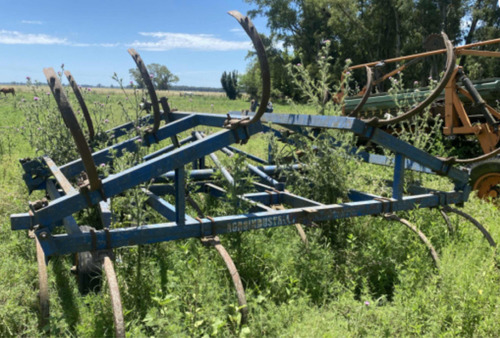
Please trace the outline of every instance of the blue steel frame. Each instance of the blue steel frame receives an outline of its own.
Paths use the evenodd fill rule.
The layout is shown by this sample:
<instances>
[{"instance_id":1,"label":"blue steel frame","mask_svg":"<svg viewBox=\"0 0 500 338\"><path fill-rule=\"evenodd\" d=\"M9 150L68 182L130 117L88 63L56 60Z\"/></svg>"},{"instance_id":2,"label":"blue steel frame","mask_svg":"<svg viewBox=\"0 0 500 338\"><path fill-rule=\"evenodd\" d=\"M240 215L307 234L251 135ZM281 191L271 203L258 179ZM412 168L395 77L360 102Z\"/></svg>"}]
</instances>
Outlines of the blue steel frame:
<instances>
[{"instance_id":1,"label":"blue steel frame","mask_svg":"<svg viewBox=\"0 0 500 338\"><path fill-rule=\"evenodd\" d=\"M32 209L29 213L11 215L11 226L14 231L32 229L39 240L46 257L72 253L175 240L185 238L210 236L266 228L370 215L421 208L429 208L466 202L470 191L468 172L455 167L377 128L352 117L273 114L264 114L260 122L229 129L223 129L206 137L197 133L179 142L180 147L170 145L143 158L143 162L122 172L116 173L102 180L102 190L89 192L72 188L68 180L78 175L84 168L81 158L59 167L49 159L23 162L25 180L30 190L46 189L52 198L49 204L37 210ZM219 150L229 154L238 150L230 145L245 140L269 127L261 124L266 122L292 129L301 128L322 128L343 130L365 138L395 153L395 160L367 153L361 156L366 162L394 166L392 198L386 198L353 190L348 194L351 202L327 205L284 191L284 184L275 180L272 175L278 168L272 165L259 166L248 164L249 171L266 184L255 183L258 193L243 194L240 198L250 202L251 208L248 213L210 218L197 218L186 214L185 165L210 155ZM97 231L93 234L81 231L72 217L73 213L98 204L102 212L105 226L109 226L111 216L106 202L110 198L154 179L155 183L145 193L148 197L147 203L171 222L133 227ZM169 122L154 134L148 134L139 141L139 137L132 138L92 154L95 163L110 163L114 156L120 156L126 151L134 151L140 146L148 146L199 126L222 127L226 119L224 115L186 112L169 112L164 118ZM448 177L454 184L454 190L448 192L419 188L417 195L403 196L404 170L429 172ZM188 173L194 179L209 179L217 169L201 168ZM215 196L224 197L226 191L211 184L200 184L200 189ZM129 123L113 129L108 133L115 138L125 135L134 125ZM170 204L157 195L175 194L175 205ZM282 203L290 205L292 209L272 210L269 206ZM63 224L67 231L63 234L53 234L54 229ZM239 112L230 112L231 118L247 118ZM252 156L252 160L261 164L267 164L265 160ZM64 196L60 194L54 183L63 189ZM230 183L232 178L228 172L224 176ZM298 170L300 166L294 165L289 170ZM173 179L174 185L163 183ZM226 170L218 163L218 170ZM143 122L152 120L148 116Z\"/></svg>"}]
</instances>

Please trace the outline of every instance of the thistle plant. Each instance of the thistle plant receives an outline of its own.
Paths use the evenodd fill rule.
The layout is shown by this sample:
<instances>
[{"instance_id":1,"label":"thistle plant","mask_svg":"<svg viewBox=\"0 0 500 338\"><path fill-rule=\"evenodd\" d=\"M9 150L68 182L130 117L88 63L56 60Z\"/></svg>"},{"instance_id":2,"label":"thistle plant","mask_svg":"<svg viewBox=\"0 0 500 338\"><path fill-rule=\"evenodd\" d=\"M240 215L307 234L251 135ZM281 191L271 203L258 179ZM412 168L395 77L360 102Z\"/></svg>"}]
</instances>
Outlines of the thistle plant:
<instances>
[{"instance_id":1,"label":"thistle plant","mask_svg":"<svg viewBox=\"0 0 500 338\"><path fill-rule=\"evenodd\" d=\"M18 128L20 132L28 141L37 154L50 156L56 163L65 163L77 157L77 151L70 132L66 126L51 94L46 87L42 87L37 81L33 83L29 77L27 77L27 85L33 95L31 99L26 99L22 98L18 106L24 114L25 118L25 123ZM80 117L78 113L76 117Z\"/></svg>"},{"instance_id":2,"label":"thistle plant","mask_svg":"<svg viewBox=\"0 0 500 338\"><path fill-rule=\"evenodd\" d=\"M123 79L118 76L115 72L112 78L117 83L125 98L124 101L119 101L118 104L121 108L122 114L127 122L133 122L136 128L135 127L134 131L137 136L141 136L145 133L146 123L141 122L141 118L144 110L145 110L149 113L147 109L142 108L141 103L144 103L148 101L148 96L144 90L137 87L137 85L132 81L130 81L129 85L132 89L132 96L126 89L123 83Z\"/></svg>"},{"instance_id":3,"label":"thistle plant","mask_svg":"<svg viewBox=\"0 0 500 338\"><path fill-rule=\"evenodd\" d=\"M351 62L350 58L346 60L344 77L340 83L335 84L332 77L333 69L331 62L333 58L329 55L331 43L329 40L325 40L318 54L316 64L307 67L300 63L294 65L289 63L286 67L291 77L293 82L307 102L316 108L317 114L322 115L340 115L342 101L337 103L330 99L330 93L340 93L350 80L350 74L347 69ZM317 72L313 73L313 68L317 68Z\"/></svg>"},{"instance_id":4,"label":"thistle plant","mask_svg":"<svg viewBox=\"0 0 500 338\"><path fill-rule=\"evenodd\" d=\"M57 163L66 163L78 157L78 153L70 131L66 126L50 90L37 81L32 82L30 77L26 77L27 86L33 97L28 99L22 98L18 104L18 108L24 113L25 123L19 127L20 133L27 139L37 155L48 155ZM108 136L105 131L109 127L112 111L109 95L104 101L90 88L79 87L92 119L95 133L95 139L90 145L93 150L97 150L108 142ZM76 117L84 132L88 134L87 125L79 104L69 87L63 87L73 109ZM59 80L63 82L64 63L57 73Z\"/></svg>"},{"instance_id":5,"label":"thistle plant","mask_svg":"<svg viewBox=\"0 0 500 338\"><path fill-rule=\"evenodd\" d=\"M433 113L432 106L427 106L421 113L409 119L403 121L394 126L393 133L400 139L411 144L417 148L435 155L445 155L442 130L443 120L439 114ZM422 100L421 93L419 88L413 90L409 96L400 100L401 94L405 92L402 79L402 73L398 79L390 77L391 87L388 92L393 99L396 105L396 115L403 114L409 107ZM436 87L437 83L435 79L429 78L429 85L428 89L430 93Z\"/></svg>"},{"instance_id":6,"label":"thistle plant","mask_svg":"<svg viewBox=\"0 0 500 338\"><path fill-rule=\"evenodd\" d=\"M349 157L348 153L355 143L355 138L352 133L346 133L336 130L321 130L317 129L291 135L284 145L279 145L272 136L270 140L272 156L278 164L284 164L292 159L305 165L305 171L285 171L281 173L290 184L290 189L324 203L335 203L346 198L347 189L346 184L348 174L355 160ZM333 83L331 57L329 53L331 41L325 40L319 52L314 66L305 67L300 63L295 65L287 64L287 69L295 84L309 104L314 107L318 115L340 115L344 95L341 95L344 89L350 81L351 75L348 70L351 60L346 60L344 76L340 83ZM331 98L331 93L341 98L340 102L334 102Z\"/></svg>"}]
</instances>

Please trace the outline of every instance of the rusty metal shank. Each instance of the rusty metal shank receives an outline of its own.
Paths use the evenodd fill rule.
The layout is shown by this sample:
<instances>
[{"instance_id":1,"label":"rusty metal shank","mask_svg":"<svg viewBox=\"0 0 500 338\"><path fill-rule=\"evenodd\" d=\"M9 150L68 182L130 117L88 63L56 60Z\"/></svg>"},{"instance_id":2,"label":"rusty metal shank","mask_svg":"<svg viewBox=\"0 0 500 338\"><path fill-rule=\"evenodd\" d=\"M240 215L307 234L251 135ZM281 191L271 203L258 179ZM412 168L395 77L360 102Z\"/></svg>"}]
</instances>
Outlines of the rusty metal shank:
<instances>
[{"instance_id":1,"label":"rusty metal shank","mask_svg":"<svg viewBox=\"0 0 500 338\"><path fill-rule=\"evenodd\" d=\"M109 287L110 295L112 306L113 315L115 327L115 334L117 338L125 338L125 325L123 315L122 304L116 275L111 258L106 254L103 260L103 265L108 283Z\"/></svg>"},{"instance_id":2,"label":"rusty metal shank","mask_svg":"<svg viewBox=\"0 0 500 338\"><path fill-rule=\"evenodd\" d=\"M66 125L69 128L81 157L90 183L90 190L92 191L101 189L102 185L98 175L97 171L90 149L80 126L72 108L70 105L60 81L53 68L45 68L44 72L50 88Z\"/></svg>"},{"instance_id":3,"label":"rusty metal shank","mask_svg":"<svg viewBox=\"0 0 500 338\"><path fill-rule=\"evenodd\" d=\"M36 249L36 253L38 266L39 286L39 293L40 315L40 328L42 328L49 324L50 313L49 296L48 283L48 279L46 263L45 256L38 239L35 235Z\"/></svg>"},{"instance_id":4,"label":"rusty metal shank","mask_svg":"<svg viewBox=\"0 0 500 338\"><path fill-rule=\"evenodd\" d=\"M488 159L492 158L498 155L500 155L500 147L486 154L481 155L473 158L462 159L458 159L454 157L449 157L445 158L443 157L439 157L437 158L449 164L455 164L453 163L462 164L471 164L487 160Z\"/></svg>"},{"instance_id":5,"label":"rusty metal shank","mask_svg":"<svg viewBox=\"0 0 500 338\"><path fill-rule=\"evenodd\" d=\"M371 93L373 82L373 73L370 67L366 66L365 68L367 77L367 82L366 86L365 91L361 100L358 104L349 115L350 116L356 116L357 114L362 108L368 99Z\"/></svg>"},{"instance_id":6,"label":"rusty metal shank","mask_svg":"<svg viewBox=\"0 0 500 338\"><path fill-rule=\"evenodd\" d=\"M442 210L446 213L450 213L451 212L463 217L474 225L483 235L488 242L491 247L496 247L496 243L495 242L489 233L482 225L482 224L470 215L458 209L448 206L444 206Z\"/></svg>"},{"instance_id":7,"label":"rusty metal shank","mask_svg":"<svg viewBox=\"0 0 500 338\"><path fill-rule=\"evenodd\" d=\"M213 237L202 238L202 242L212 245L218 252L224 261L233 281L233 283L237 293L238 303L240 308L241 318L241 324L245 324L247 322L248 314L248 308L245 294L243 285L238 271L231 257L223 245L222 245L218 236Z\"/></svg>"},{"instance_id":8,"label":"rusty metal shank","mask_svg":"<svg viewBox=\"0 0 500 338\"><path fill-rule=\"evenodd\" d=\"M446 48L446 53L447 57L445 74L443 76L433 92L425 99L416 106L408 111L396 117L384 120L380 120L376 117L364 120L363 121L371 125L377 126L377 127L398 123L411 117L419 113L426 107L432 103L443 90L453 74L454 70L456 66L456 56L454 52L452 43L451 43L446 34L442 31L442 35Z\"/></svg>"},{"instance_id":9,"label":"rusty metal shank","mask_svg":"<svg viewBox=\"0 0 500 338\"><path fill-rule=\"evenodd\" d=\"M127 50L134 60L139 70L150 97L153 109L154 117L154 123L152 133L156 133L159 128L161 120L161 116L160 111L158 100L151 78L145 65L142 59L139 54L132 48Z\"/></svg>"},{"instance_id":10,"label":"rusty metal shank","mask_svg":"<svg viewBox=\"0 0 500 338\"><path fill-rule=\"evenodd\" d=\"M242 121L242 123L250 124L259 121L266 110L270 95L270 73L269 66L263 43L255 27L251 21L247 16L243 16L240 12L234 10L227 13L234 17L240 24L250 38L256 50L259 61L261 71L262 83L262 96L259 108L257 112L250 121Z\"/></svg>"},{"instance_id":11,"label":"rusty metal shank","mask_svg":"<svg viewBox=\"0 0 500 338\"><path fill-rule=\"evenodd\" d=\"M224 262L230 274L233 281L233 284L236 289L240 313L241 313L241 323L242 325L246 323L248 316L248 308L244 288L238 271L231 257L223 245L222 245L218 236L210 236L201 238L201 242L206 245L210 245L214 247L220 255ZM201 218L206 218L202 210L196 202L188 195L187 195L186 199L194 209L196 209L198 216L198 221Z\"/></svg>"},{"instance_id":12,"label":"rusty metal shank","mask_svg":"<svg viewBox=\"0 0 500 338\"><path fill-rule=\"evenodd\" d=\"M76 82L70 71L66 70L64 73L66 76L75 95L78 101L85 119L88 129L90 142L94 140L95 133L92 120L84 100L77 83Z\"/></svg>"},{"instance_id":13,"label":"rusty metal shank","mask_svg":"<svg viewBox=\"0 0 500 338\"><path fill-rule=\"evenodd\" d=\"M439 257L435 249L430 241L421 230L407 220L399 217L397 215L393 214L388 214L383 216L388 220L398 221L399 222L404 225L419 236L420 240L426 245L429 250L429 252L435 264L436 268L438 268L439 270L440 262Z\"/></svg>"}]
</instances>

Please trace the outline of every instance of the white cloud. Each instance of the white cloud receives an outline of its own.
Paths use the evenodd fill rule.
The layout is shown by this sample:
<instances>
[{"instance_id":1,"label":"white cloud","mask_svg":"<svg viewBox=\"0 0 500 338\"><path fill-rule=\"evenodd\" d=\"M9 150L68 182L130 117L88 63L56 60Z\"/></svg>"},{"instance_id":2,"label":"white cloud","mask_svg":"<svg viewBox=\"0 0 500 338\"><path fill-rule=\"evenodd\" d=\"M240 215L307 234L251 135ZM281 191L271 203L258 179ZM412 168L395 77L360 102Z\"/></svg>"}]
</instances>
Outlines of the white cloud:
<instances>
[{"instance_id":1,"label":"white cloud","mask_svg":"<svg viewBox=\"0 0 500 338\"><path fill-rule=\"evenodd\" d=\"M230 32L239 33L239 32L243 32L243 29L241 28L234 28L230 29Z\"/></svg>"},{"instance_id":2,"label":"white cloud","mask_svg":"<svg viewBox=\"0 0 500 338\"><path fill-rule=\"evenodd\" d=\"M43 23L42 21L30 20L22 20L21 23L25 24L38 25L42 25Z\"/></svg>"},{"instance_id":3,"label":"white cloud","mask_svg":"<svg viewBox=\"0 0 500 338\"><path fill-rule=\"evenodd\" d=\"M132 42L132 47L139 49L151 51L163 51L175 49L185 49L209 51L247 50L252 48L252 43L249 41L229 41L220 39L208 34L194 34L180 33L158 32L142 32L138 34L143 36L156 38L158 40L145 42L137 41Z\"/></svg>"},{"instance_id":4,"label":"white cloud","mask_svg":"<svg viewBox=\"0 0 500 338\"><path fill-rule=\"evenodd\" d=\"M117 47L121 45L120 43L76 43L71 42L67 43L67 45L75 47L102 47L106 48Z\"/></svg>"},{"instance_id":5,"label":"white cloud","mask_svg":"<svg viewBox=\"0 0 500 338\"><path fill-rule=\"evenodd\" d=\"M33 44L52 45L56 44L60 45L64 44L68 44L67 39L63 39L43 34L28 34L15 31L0 30L0 44Z\"/></svg>"},{"instance_id":6,"label":"white cloud","mask_svg":"<svg viewBox=\"0 0 500 338\"><path fill-rule=\"evenodd\" d=\"M122 45L119 43L80 43L68 41L66 38L60 38L44 34L35 34L23 33L15 31L0 30L0 44L12 44L35 45L63 45L77 47L102 47L107 48L116 47Z\"/></svg>"}]
</instances>

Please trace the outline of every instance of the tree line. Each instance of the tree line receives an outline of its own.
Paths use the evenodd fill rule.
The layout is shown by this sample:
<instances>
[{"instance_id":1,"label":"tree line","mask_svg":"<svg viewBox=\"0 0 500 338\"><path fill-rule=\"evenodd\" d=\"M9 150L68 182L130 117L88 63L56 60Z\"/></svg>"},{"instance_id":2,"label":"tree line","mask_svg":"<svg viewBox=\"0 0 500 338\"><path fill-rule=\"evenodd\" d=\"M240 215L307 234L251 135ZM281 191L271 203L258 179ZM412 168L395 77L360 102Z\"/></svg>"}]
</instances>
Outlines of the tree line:
<instances>
[{"instance_id":1,"label":"tree line","mask_svg":"<svg viewBox=\"0 0 500 338\"><path fill-rule=\"evenodd\" d=\"M445 32L454 45L468 44L500 37L500 6L496 0L244 0L256 7L248 13L250 17L265 16L270 32L269 36L261 35L266 51L271 71L272 97L278 99L287 97L300 100L301 96L293 84L293 79L286 66L291 64L304 66L313 77L318 67L317 57L327 41L333 81L340 82L341 73L347 63L358 64L418 53L425 51L425 44L436 40L440 32ZM234 99L244 92L252 98L260 97L260 70L256 54L250 50L248 57L250 61L244 74L238 75L236 71L224 72L221 77L221 85L229 98ZM423 86L427 85L430 78L437 76L444 63L444 56L434 56L408 68L401 79L406 86L416 81ZM471 79L476 79L500 76L500 63L497 58L462 56L459 62ZM164 66L157 64L147 66L152 76L152 80L158 89L167 89L179 79ZM138 70L131 69L130 73L140 88L144 85ZM352 74L355 83L365 83L365 75L362 70ZM482 47L486 50L500 51L500 43ZM386 73L395 68L397 64L389 64L379 71ZM378 90L384 90L382 85Z\"/></svg>"},{"instance_id":2,"label":"tree line","mask_svg":"<svg viewBox=\"0 0 500 338\"><path fill-rule=\"evenodd\" d=\"M267 18L267 24L271 32L270 36L262 36L271 68L272 92L273 97L300 97L293 87L290 74L285 69L287 64L301 64L314 74L320 50L328 40L334 79L340 82L340 75L347 61L358 64L417 53L425 51L423 45L428 37L445 32L454 45L466 44L500 37L500 8L496 0L297 0L245 0L249 3L255 5L255 9L248 13L252 17L260 15ZM469 56L459 61L472 79L500 76L500 63L497 58L482 58ZM259 96L260 72L257 58L250 52L251 61L245 74L239 77L239 88L252 96ZM442 61L437 57L417 64L406 71L403 81L412 82L416 80L425 85L432 74L433 65ZM355 81L364 82L364 72L353 74ZM500 50L500 43L482 48L490 50ZM283 44L279 49L278 41ZM396 65L386 65L390 68Z\"/></svg>"}]
</instances>

